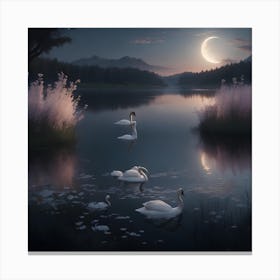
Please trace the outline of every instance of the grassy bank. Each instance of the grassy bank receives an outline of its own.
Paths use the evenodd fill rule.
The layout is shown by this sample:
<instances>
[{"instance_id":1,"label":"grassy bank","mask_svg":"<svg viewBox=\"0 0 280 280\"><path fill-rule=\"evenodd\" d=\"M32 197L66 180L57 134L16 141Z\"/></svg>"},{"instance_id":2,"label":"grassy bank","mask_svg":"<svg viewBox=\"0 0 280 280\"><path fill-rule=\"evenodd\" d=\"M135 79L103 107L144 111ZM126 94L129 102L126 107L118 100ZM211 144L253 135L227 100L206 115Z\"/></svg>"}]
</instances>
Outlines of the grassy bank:
<instances>
[{"instance_id":1,"label":"grassy bank","mask_svg":"<svg viewBox=\"0 0 280 280\"><path fill-rule=\"evenodd\" d=\"M52 127L46 122L45 123L41 122L35 122L29 119L28 128L28 144L29 150L34 150L53 149L60 147L71 146L75 144L76 140L75 127L56 128Z\"/></svg>"},{"instance_id":2,"label":"grassy bank","mask_svg":"<svg viewBox=\"0 0 280 280\"><path fill-rule=\"evenodd\" d=\"M200 120L199 128L202 134L213 133L217 135L235 135L246 136L251 136L251 118L247 116L240 116L239 113L234 110L230 111L225 117L221 117L218 115L216 105L206 109L203 114L202 118Z\"/></svg>"},{"instance_id":3,"label":"grassy bank","mask_svg":"<svg viewBox=\"0 0 280 280\"><path fill-rule=\"evenodd\" d=\"M227 86L223 85L217 92L215 98L215 103L206 107L200 114L200 118L199 129L202 134L212 134L226 136L224 135L231 136L251 137L252 122L251 119L252 110L251 105L252 102L251 97L251 86L247 85L239 84L235 84L231 86Z\"/></svg>"},{"instance_id":4,"label":"grassy bank","mask_svg":"<svg viewBox=\"0 0 280 280\"><path fill-rule=\"evenodd\" d=\"M78 104L79 100L79 97L75 97L73 93L77 88L76 83L70 82L68 87L67 84L67 77L62 73L58 75L58 81L54 83L54 86L48 85L48 87L44 87L44 83L42 75L40 73L37 80L30 85L28 93L28 139L29 149L32 150L47 148L52 148L64 145L73 145L75 142L75 126L82 119L84 109L79 108Z\"/></svg>"}]
</instances>

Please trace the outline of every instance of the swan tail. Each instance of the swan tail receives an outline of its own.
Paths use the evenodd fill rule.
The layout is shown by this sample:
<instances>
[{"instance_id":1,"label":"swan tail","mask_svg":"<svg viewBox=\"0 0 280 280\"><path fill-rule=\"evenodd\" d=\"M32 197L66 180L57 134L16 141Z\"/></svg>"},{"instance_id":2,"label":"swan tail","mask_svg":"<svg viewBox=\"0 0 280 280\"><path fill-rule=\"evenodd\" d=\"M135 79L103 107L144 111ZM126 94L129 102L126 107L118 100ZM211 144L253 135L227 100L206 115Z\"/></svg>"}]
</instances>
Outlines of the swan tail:
<instances>
[{"instance_id":1,"label":"swan tail","mask_svg":"<svg viewBox=\"0 0 280 280\"><path fill-rule=\"evenodd\" d=\"M117 170L113 170L115 171L112 171L110 175L114 177L119 177L123 175L123 172Z\"/></svg>"},{"instance_id":2,"label":"swan tail","mask_svg":"<svg viewBox=\"0 0 280 280\"><path fill-rule=\"evenodd\" d=\"M142 213L146 210L144 209L146 208L143 207L135 209L136 212Z\"/></svg>"},{"instance_id":3,"label":"swan tail","mask_svg":"<svg viewBox=\"0 0 280 280\"><path fill-rule=\"evenodd\" d=\"M125 135L117 137L117 139L124 140L132 140L136 139L134 138L130 135Z\"/></svg>"}]
</instances>

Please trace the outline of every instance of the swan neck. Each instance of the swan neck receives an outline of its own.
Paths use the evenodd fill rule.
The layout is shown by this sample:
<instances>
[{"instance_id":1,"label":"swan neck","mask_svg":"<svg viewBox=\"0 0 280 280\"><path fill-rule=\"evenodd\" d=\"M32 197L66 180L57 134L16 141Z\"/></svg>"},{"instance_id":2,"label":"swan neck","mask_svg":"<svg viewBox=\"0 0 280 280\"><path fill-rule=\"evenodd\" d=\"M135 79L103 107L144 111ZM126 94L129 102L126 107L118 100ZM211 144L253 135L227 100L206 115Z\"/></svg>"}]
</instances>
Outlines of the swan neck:
<instances>
[{"instance_id":1,"label":"swan neck","mask_svg":"<svg viewBox=\"0 0 280 280\"><path fill-rule=\"evenodd\" d=\"M184 204L183 198L181 194L178 194L179 205L178 206L179 208L183 208Z\"/></svg>"},{"instance_id":2,"label":"swan neck","mask_svg":"<svg viewBox=\"0 0 280 280\"><path fill-rule=\"evenodd\" d=\"M132 114L131 113L129 117L130 119L131 124L132 123L134 119L134 115Z\"/></svg>"},{"instance_id":3,"label":"swan neck","mask_svg":"<svg viewBox=\"0 0 280 280\"><path fill-rule=\"evenodd\" d=\"M141 171L143 172L141 172L146 181L148 180L148 178L146 174L144 173L146 172Z\"/></svg>"},{"instance_id":4,"label":"swan neck","mask_svg":"<svg viewBox=\"0 0 280 280\"><path fill-rule=\"evenodd\" d=\"M148 176L146 174L142 169L138 169L138 172L144 177L146 181L148 180Z\"/></svg>"},{"instance_id":5,"label":"swan neck","mask_svg":"<svg viewBox=\"0 0 280 280\"><path fill-rule=\"evenodd\" d=\"M105 200L109 207L110 205L111 207L111 203L108 198L105 198Z\"/></svg>"}]
</instances>

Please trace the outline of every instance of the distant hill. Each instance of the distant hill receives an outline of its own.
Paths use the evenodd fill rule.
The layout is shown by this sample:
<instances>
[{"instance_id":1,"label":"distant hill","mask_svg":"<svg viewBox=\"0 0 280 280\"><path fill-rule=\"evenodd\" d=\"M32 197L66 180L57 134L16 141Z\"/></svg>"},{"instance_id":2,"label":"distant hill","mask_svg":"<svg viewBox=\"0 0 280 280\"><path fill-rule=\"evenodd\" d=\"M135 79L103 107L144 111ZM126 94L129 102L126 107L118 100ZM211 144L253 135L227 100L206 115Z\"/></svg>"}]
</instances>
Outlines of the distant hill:
<instances>
[{"instance_id":1,"label":"distant hill","mask_svg":"<svg viewBox=\"0 0 280 280\"><path fill-rule=\"evenodd\" d=\"M119 68L115 67L107 68L102 68L98 66L76 65L69 63L61 62L55 59L37 58L29 65L29 81L33 81L37 78L37 74L41 72L44 76L45 83L51 83L57 80L57 74L61 72L65 73L69 78L70 81L74 81L80 79L82 84L103 85L130 85L137 86L137 85L144 86L166 86L160 76L152 72L141 70L134 68Z\"/></svg>"},{"instance_id":2,"label":"distant hill","mask_svg":"<svg viewBox=\"0 0 280 280\"><path fill-rule=\"evenodd\" d=\"M160 66L152 65L151 65L147 63L141 59L127 56L117 59L110 59L104 58L94 55L94 56L87 58L82 58L78 60L73 61L72 64L80 66L98 66L102 68L135 68L137 69L151 71L155 72L159 72L167 70L168 68Z\"/></svg>"},{"instance_id":3,"label":"distant hill","mask_svg":"<svg viewBox=\"0 0 280 280\"><path fill-rule=\"evenodd\" d=\"M55 59L39 58L35 59L29 66L29 80L35 80L38 73L44 73L46 82L54 82L57 78L57 73L62 72L68 75L70 80L81 79L82 83L94 84L121 85L132 85L163 86L167 85L171 86L194 87L219 87L223 78L227 83L231 83L234 76L238 79L243 75L245 83L251 83L252 75L252 58L251 56L237 63L228 64L219 68L196 73L188 72L163 77L147 70L141 70L140 68L146 68L159 67L147 64L143 60L129 57L127 56L117 60L108 60L95 56L91 58L93 62L99 63L99 65L88 65L86 61L82 60L76 61L75 64L62 62ZM112 65L120 65L118 67Z\"/></svg>"},{"instance_id":4,"label":"distant hill","mask_svg":"<svg viewBox=\"0 0 280 280\"><path fill-rule=\"evenodd\" d=\"M245 83L251 83L252 77L252 58L251 56L237 63L228 64L219 68L214 69L197 73L191 73L189 72L183 73L179 76L177 81L180 86L196 87L197 86L203 87L203 86L207 87L211 86L212 87L218 87L221 83L222 79L226 81L228 84L232 83L232 78L236 78L239 79L243 77Z\"/></svg>"},{"instance_id":5,"label":"distant hill","mask_svg":"<svg viewBox=\"0 0 280 280\"><path fill-rule=\"evenodd\" d=\"M194 74L193 72L183 72L185 73L181 73L168 76L163 76L162 78L165 83L169 86L177 86L179 82L180 77L183 75L186 77L188 74L191 78Z\"/></svg>"}]
</instances>

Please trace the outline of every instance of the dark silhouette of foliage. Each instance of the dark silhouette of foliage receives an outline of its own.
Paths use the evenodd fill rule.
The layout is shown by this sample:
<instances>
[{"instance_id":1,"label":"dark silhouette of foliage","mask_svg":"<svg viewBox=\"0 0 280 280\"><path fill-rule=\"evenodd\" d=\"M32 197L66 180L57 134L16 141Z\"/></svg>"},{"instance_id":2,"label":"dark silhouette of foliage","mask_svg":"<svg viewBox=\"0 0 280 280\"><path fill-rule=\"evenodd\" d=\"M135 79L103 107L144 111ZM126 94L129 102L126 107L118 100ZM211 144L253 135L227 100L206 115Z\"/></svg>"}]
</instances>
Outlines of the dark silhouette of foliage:
<instances>
[{"instance_id":1,"label":"dark silhouette of foliage","mask_svg":"<svg viewBox=\"0 0 280 280\"><path fill-rule=\"evenodd\" d=\"M63 72L72 80L80 79L82 83L98 84L102 84L139 85L144 85L163 86L165 85L163 81L160 76L152 72L137 69L133 68L103 68L96 66L81 66L75 65L68 63L60 62L55 59L37 58L30 64L29 71L29 80L33 81L37 79L37 74L40 73L44 74L44 82L51 83L57 80L57 73Z\"/></svg>"},{"instance_id":2,"label":"dark silhouette of foliage","mask_svg":"<svg viewBox=\"0 0 280 280\"><path fill-rule=\"evenodd\" d=\"M58 28L29 28L28 31L28 57L29 63L35 58L39 56L43 53L46 53L50 51L53 47L57 47L63 45L63 44L71 42L71 38L70 38L66 36L62 36Z\"/></svg>"},{"instance_id":3,"label":"dark silhouette of foliage","mask_svg":"<svg viewBox=\"0 0 280 280\"><path fill-rule=\"evenodd\" d=\"M197 86L211 86L215 87L220 86L221 80L225 79L226 83L231 84L234 77L238 78L243 77L243 82L250 84L252 77L252 70L251 61L245 60L238 63L230 64L212 70L204 71L197 73L183 73L180 77L178 83L182 86L190 86L188 87Z\"/></svg>"}]
</instances>

